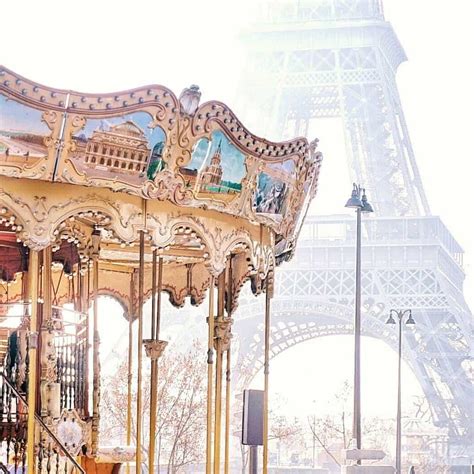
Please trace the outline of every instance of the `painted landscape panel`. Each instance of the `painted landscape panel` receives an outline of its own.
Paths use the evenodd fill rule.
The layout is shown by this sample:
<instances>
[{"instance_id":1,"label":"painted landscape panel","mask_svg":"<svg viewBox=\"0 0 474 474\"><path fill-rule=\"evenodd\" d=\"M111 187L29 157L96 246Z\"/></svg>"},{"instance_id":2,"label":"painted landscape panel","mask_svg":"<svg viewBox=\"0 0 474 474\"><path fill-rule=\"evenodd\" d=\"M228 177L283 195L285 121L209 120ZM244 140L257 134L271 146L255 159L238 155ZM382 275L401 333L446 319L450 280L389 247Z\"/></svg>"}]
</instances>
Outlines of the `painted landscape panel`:
<instances>
[{"instance_id":1,"label":"painted landscape panel","mask_svg":"<svg viewBox=\"0 0 474 474\"><path fill-rule=\"evenodd\" d=\"M262 172L258 175L257 182L257 188L254 201L255 212L263 214L276 215L284 215L286 208L289 188L288 184L278 177L273 174L270 174L266 172Z\"/></svg>"},{"instance_id":2,"label":"painted landscape panel","mask_svg":"<svg viewBox=\"0 0 474 474\"><path fill-rule=\"evenodd\" d=\"M165 164L162 158L166 137L165 133L160 127L150 128L151 116L145 112L138 112L116 117L97 119L88 119L84 129L74 135L76 148L71 157L76 169L90 177L110 179L135 184L139 184L148 179L154 179L157 173L163 169Z\"/></svg>"},{"instance_id":3,"label":"painted landscape panel","mask_svg":"<svg viewBox=\"0 0 474 474\"><path fill-rule=\"evenodd\" d=\"M0 94L0 165L7 165L30 168L37 164L39 160L48 156L48 152L45 142L45 138L51 135L51 131L46 124L42 120L42 112L38 110L19 103Z\"/></svg>"},{"instance_id":4,"label":"painted landscape panel","mask_svg":"<svg viewBox=\"0 0 474 474\"><path fill-rule=\"evenodd\" d=\"M234 146L221 131L214 131L211 135L211 140L203 139L199 140L194 148L191 161L186 167L179 168L184 178L187 186L193 188L197 197L204 197L216 194L232 196L240 193L242 187L241 183L246 174L245 159L245 155Z\"/></svg>"},{"instance_id":5,"label":"painted landscape panel","mask_svg":"<svg viewBox=\"0 0 474 474\"><path fill-rule=\"evenodd\" d=\"M263 214L276 215L283 215L286 210L289 189L294 183L296 176L296 167L293 160L288 160L278 163L267 163L263 171L258 175L257 182L257 189L255 194L254 203L255 212Z\"/></svg>"}]
</instances>

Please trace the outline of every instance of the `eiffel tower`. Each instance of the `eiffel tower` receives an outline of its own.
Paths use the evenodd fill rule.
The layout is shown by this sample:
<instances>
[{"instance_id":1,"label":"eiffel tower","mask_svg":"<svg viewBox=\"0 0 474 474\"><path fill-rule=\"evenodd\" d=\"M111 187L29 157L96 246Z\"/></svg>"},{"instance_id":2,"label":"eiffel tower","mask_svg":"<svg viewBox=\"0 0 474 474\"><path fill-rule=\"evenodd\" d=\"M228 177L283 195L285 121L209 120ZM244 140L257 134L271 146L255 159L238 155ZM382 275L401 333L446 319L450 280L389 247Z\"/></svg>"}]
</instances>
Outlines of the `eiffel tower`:
<instances>
[{"instance_id":1,"label":"eiffel tower","mask_svg":"<svg viewBox=\"0 0 474 474\"><path fill-rule=\"evenodd\" d=\"M385 323L390 308L411 308L416 319L416 329L404 333L404 357L416 375L429 402L435 425L448 430L450 458L465 455L474 444L472 336L474 319L463 297L463 251L439 217L431 215L416 163L395 79L398 66L407 59L392 26L385 19L381 0L302 0L290 2L270 2L267 10L262 9L261 19L244 37L247 50L247 62L238 96L246 100L241 109L263 134L276 136L307 134L320 120L339 118L343 124L347 158L352 181L364 184L377 213L363 222L363 291L362 332L382 339L396 350L398 336ZM353 333L355 221L353 216L309 217L302 230L295 259L278 269L276 295L272 305L272 357L298 343L315 337ZM254 373L263 366L262 333L254 334L251 330L262 313L257 301L248 300L237 323L236 334L247 334L239 342L240 365L246 373Z\"/></svg>"}]
</instances>

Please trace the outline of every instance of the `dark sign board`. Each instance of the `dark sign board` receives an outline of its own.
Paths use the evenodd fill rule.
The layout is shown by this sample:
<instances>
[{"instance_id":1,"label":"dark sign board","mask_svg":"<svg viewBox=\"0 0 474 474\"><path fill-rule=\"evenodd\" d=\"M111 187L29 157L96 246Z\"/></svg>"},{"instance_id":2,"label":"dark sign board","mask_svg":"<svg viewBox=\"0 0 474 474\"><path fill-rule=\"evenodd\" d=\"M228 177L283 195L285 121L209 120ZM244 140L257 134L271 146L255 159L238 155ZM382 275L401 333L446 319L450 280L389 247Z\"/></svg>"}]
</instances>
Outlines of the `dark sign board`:
<instances>
[{"instance_id":1,"label":"dark sign board","mask_svg":"<svg viewBox=\"0 0 474 474\"><path fill-rule=\"evenodd\" d=\"M242 435L242 445L259 446L263 446L263 423L264 401L264 391L260 390L244 390L243 395L243 412Z\"/></svg>"}]
</instances>

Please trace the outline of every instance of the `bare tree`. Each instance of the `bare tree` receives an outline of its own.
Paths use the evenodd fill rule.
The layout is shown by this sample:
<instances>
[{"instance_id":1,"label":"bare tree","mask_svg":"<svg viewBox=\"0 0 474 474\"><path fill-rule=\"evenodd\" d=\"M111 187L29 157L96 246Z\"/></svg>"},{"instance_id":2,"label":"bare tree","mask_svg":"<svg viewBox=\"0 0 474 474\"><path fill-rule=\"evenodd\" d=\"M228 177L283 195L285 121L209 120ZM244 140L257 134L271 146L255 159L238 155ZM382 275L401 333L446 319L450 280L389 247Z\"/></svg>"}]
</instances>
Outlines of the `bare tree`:
<instances>
[{"instance_id":1,"label":"bare tree","mask_svg":"<svg viewBox=\"0 0 474 474\"><path fill-rule=\"evenodd\" d=\"M334 405L335 409L333 413L320 416L316 414L309 416L307 420L310 431L313 438L332 460L338 465L342 465L341 452L341 448L348 449L350 445L352 437L352 419L351 404L352 388L349 381L345 380L341 388L334 395ZM365 418L362 421L362 431L364 434L364 443L366 447L370 447L386 449L393 435L394 425L393 420L385 420L378 417Z\"/></svg>"},{"instance_id":2,"label":"bare tree","mask_svg":"<svg viewBox=\"0 0 474 474\"><path fill-rule=\"evenodd\" d=\"M201 461L205 434L205 399L206 395L205 384L205 352L196 342L187 353L170 352L166 353L159 360L157 421L155 445L156 466L163 462L167 465L167 473L179 473L187 465ZM116 442L126 443L127 418L127 363L123 360L114 375L103 381L101 437ZM142 392L143 414L140 419L143 434L142 447L145 463L148 457L150 394L149 369L144 371ZM136 443L136 412L135 407L132 411L131 438ZM136 387L132 394L132 405L136 407Z\"/></svg>"}]
</instances>

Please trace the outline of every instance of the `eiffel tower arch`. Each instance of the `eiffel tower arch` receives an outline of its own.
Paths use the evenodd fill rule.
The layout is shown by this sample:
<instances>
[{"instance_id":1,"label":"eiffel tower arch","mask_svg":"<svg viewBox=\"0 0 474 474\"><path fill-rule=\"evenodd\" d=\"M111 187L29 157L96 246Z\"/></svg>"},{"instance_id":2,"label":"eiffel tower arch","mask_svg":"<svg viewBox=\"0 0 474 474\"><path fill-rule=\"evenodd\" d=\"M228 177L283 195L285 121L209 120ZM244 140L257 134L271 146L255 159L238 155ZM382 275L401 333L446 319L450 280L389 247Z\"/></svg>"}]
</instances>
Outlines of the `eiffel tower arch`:
<instances>
[{"instance_id":1,"label":"eiffel tower arch","mask_svg":"<svg viewBox=\"0 0 474 474\"><path fill-rule=\"evenodd\" d=\"M242 108L261 133L277 136L308 134L320 120L337 117L342 119L349 170L353 180L366 186L377 214L363 222L363 314L362 329L365 334L383 339L395 349L397 341L395 333L384 324L390 308L411 308L416 316L417 326L404 334L404 356L418 378L430 404L435 425L449 429L452 457L467 452L474 442L472 334L473 318L463 296L463 250L439 218L431 215L415 159L397 88L395 75L398 67L407 58L391 25L385 19L381 0L301 0L290 2L272 2L261 10L261 20L246 32L247 63L240 86L239 97L245 99ZM272 356L276 355L295 344L315 337L353 333L355 219L350 216L310 217L302 230L295 258L277 271L277 289L272 311ZM239 363L245 374L254 374L262 365L261 334L252 332L261 313L257 302L249 300L242 311L237 333L247 335L239 340Z\"/></svg>"}]
</instances>

